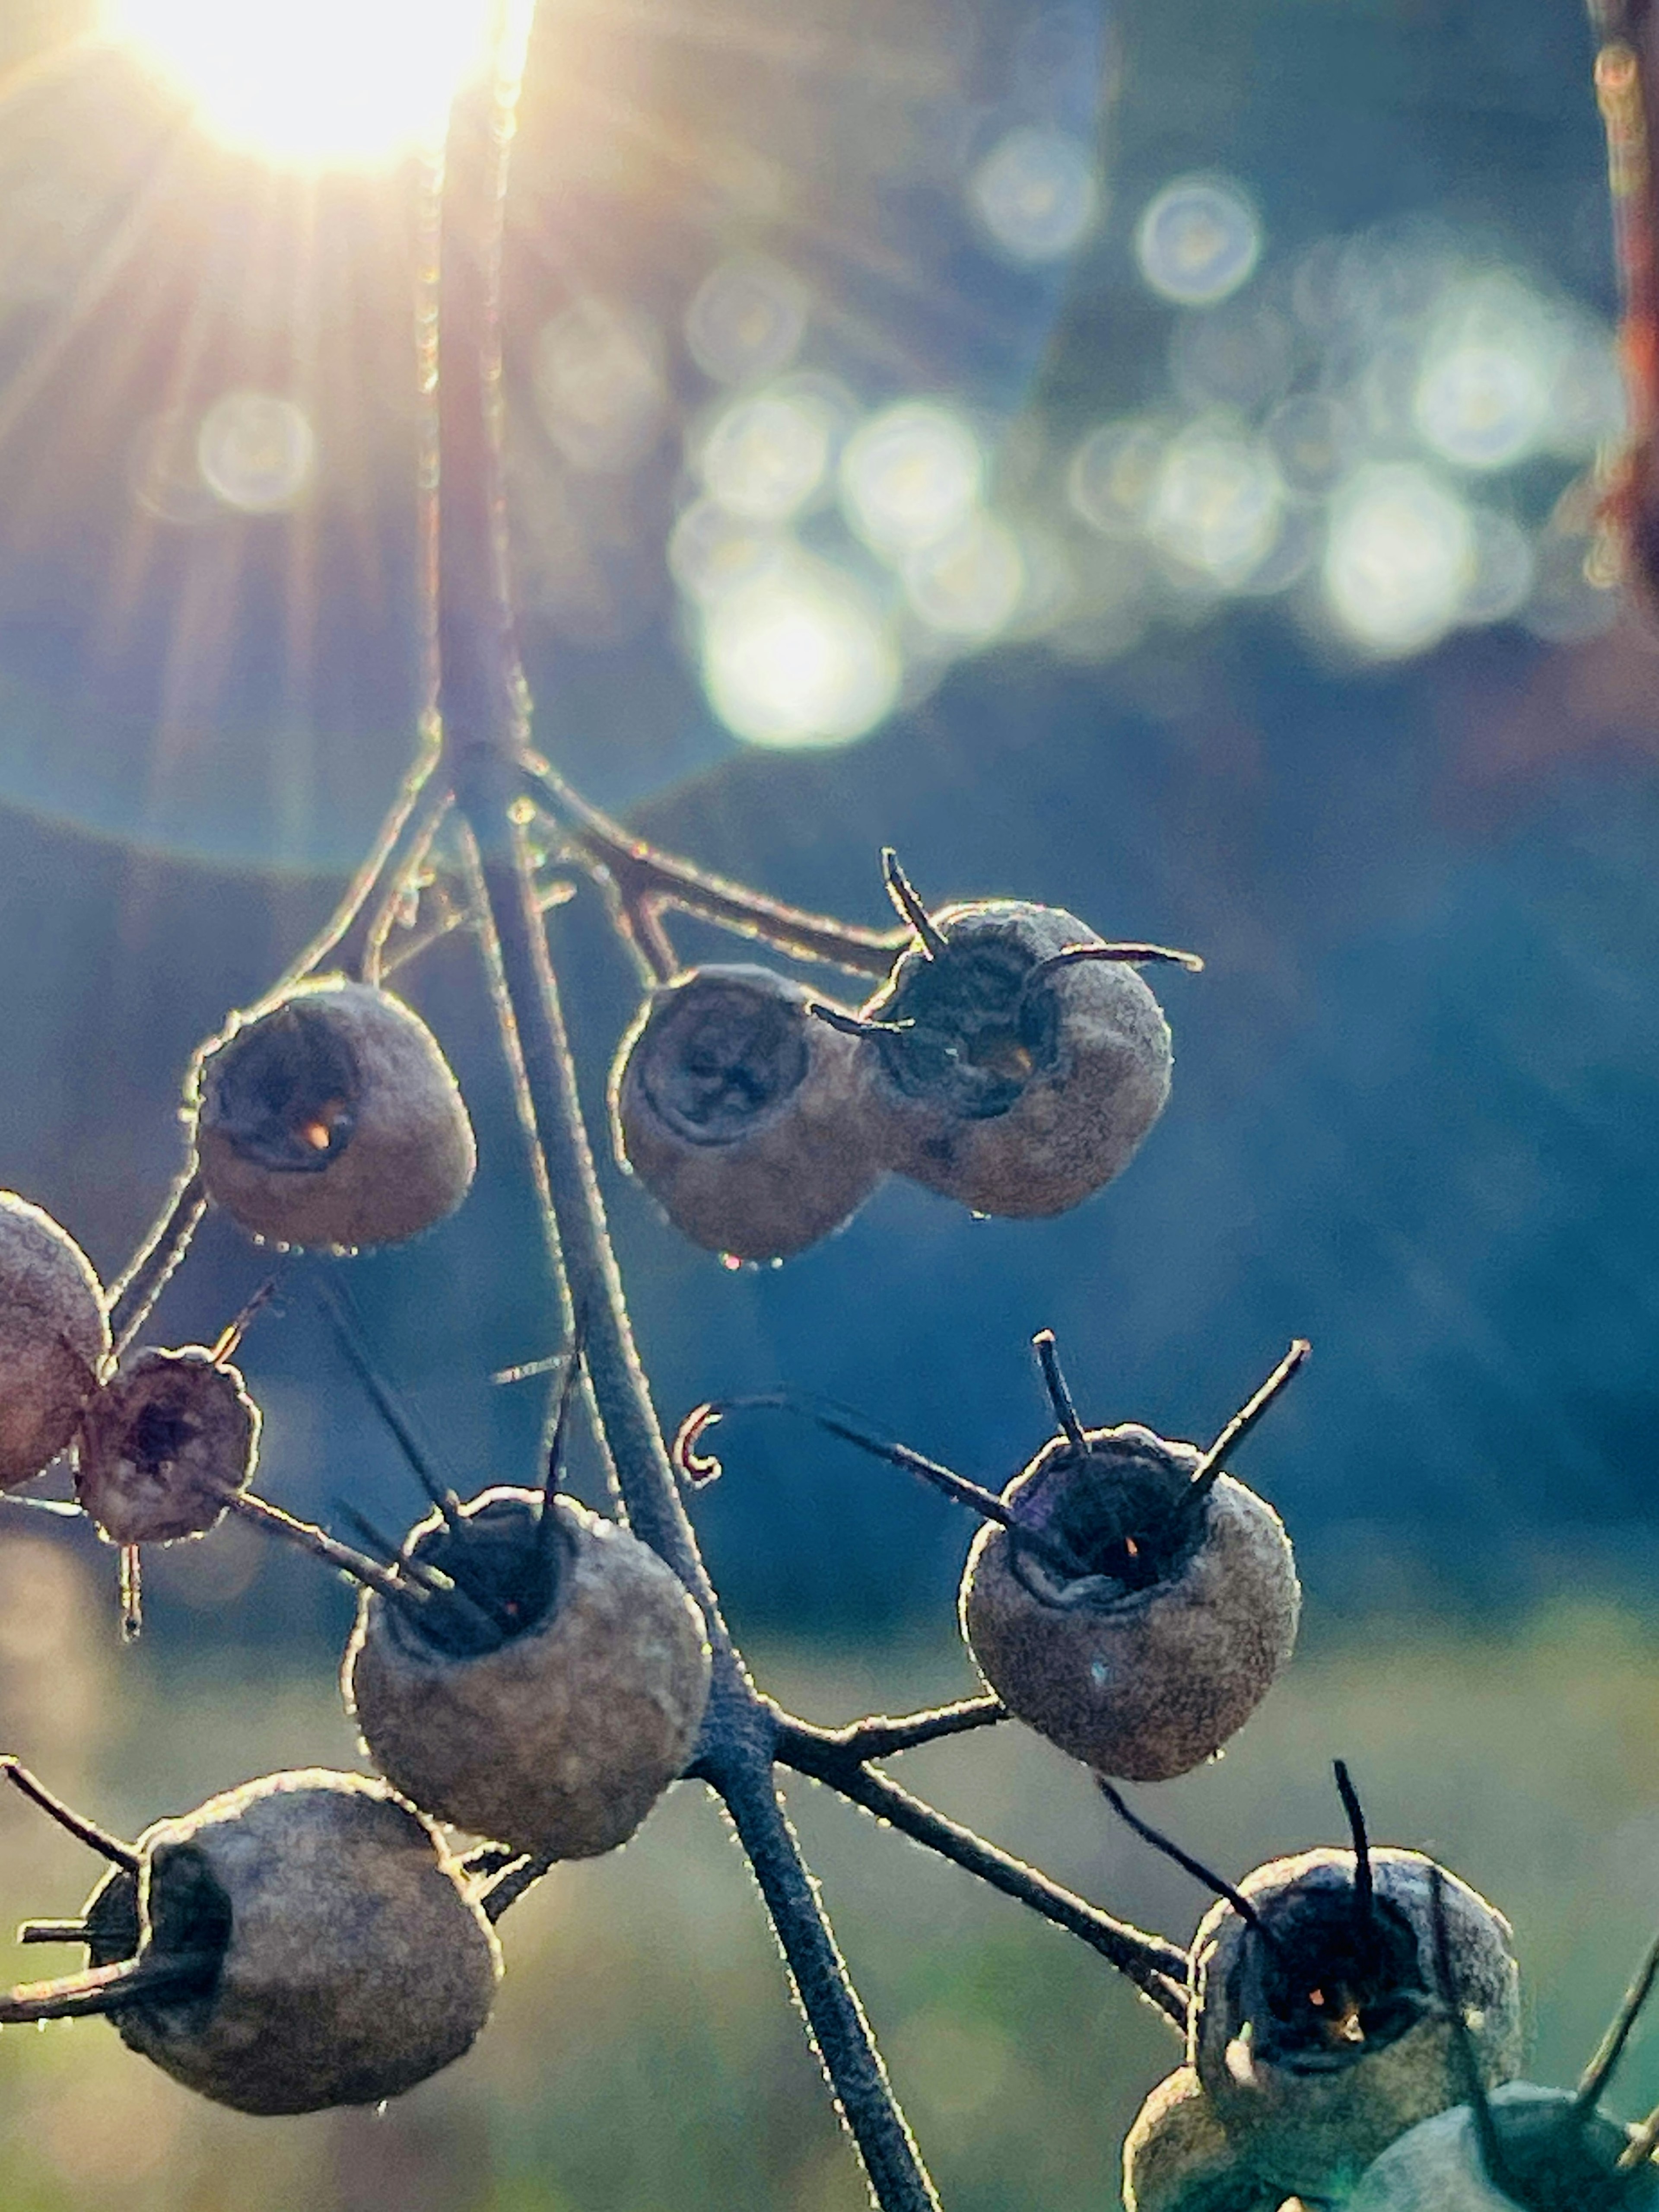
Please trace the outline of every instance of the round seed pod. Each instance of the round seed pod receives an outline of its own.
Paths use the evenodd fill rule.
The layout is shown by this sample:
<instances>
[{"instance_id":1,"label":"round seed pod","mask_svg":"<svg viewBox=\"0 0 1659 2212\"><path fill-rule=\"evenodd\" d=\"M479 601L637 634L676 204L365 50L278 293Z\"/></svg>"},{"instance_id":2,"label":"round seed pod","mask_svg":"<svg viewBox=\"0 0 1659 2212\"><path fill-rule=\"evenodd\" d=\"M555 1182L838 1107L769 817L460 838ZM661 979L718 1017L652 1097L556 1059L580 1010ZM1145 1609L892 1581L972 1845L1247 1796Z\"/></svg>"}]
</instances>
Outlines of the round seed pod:
<instances>
[{"instance_id":1,"label":"round seed pod","mask_svg":"<svg viewBox=\"0 0 1659 2212\"><path fill-rule=\"evenodd\" d=\"M141 1963L204 1953L219 1957L212 1984L201 1995L139 2001L115 2014L122 2039L186 2086L243 2112L280 2115L377 2102L405 2091L465 2053L486 2021L501 1968L495 1936L426 1821L373 1778L311 1770L265 1777L149 1830L140 1839Z\"/></svg>"},{"instance_id":2,"label":"round seed pod","mask_svg":"<svg viewBox=\"0 0 1659 2212\"><path fill-rule=\"evenodd\" d=\"M1495 2091L1489 2102L1506 2183L1501 2190L1488 2173L1471 2111L1466 2104L1427 2118L1396 2139L1361 2177L1348 2203L1348 2212L1644 2212L1659 2203L1659 2171L1648 2158L1620 2172L1618 2162L1638 2134L1597 2112L1577 2115L1574 2099L1565 2092L1516 2081Z\"/></svg>"},{"instance_id":3,"label":"round seed pod","mask_svg":"<svg viewBox=\"0 0 1659 2212\"><path fill-rule=\"evenodd\" d=\"M1068 1209L1121 1171L1162 1110L1170 1090L1172 1053L1169 1028L1155 995L1127 961L1088 958L1044 965L1078 947L1104 945L1096 933L1065 910L1018 902L989 901L947 908L931 919L934 945L917 943L899 957L887 981L862 1010L865 1020L886 1025L867 1037L865 1067L890 1166L981 1212L1011 1217L1048 1216Z\"/></svg>"},{"instance_id":4,"label":"round seed pod","mask_svg":"<svg viewBox=\"0 0 1659 2212\"><path fill-rule=\"evenodd\" d=\"M201 1048L187 1092L199 1167L208 1194L251 1234L285 1244L345 1249L401 1242L431 1226L457 1208L470 1187L477 1160L472 1131L459 1089L434 1037L411 1009L383 988L334 976L301 984L270 1006L234 1018L223 1033Z\"/></svg>"},{"instance_id":5,"label":"round seed pod","mask_svg":"<svg viewBox=\"0 0 1659 2212\"><path fill-rule=\"evenodd\" d=\"M1169 2075L1149 2095L1125 2141L1123 2197L1126 2212L1279 2212L1281 2193L1242 2166L1194 2071L1185 2066Z\"/></svg>"},{"instance_id":6,"label":"round seed pod","mask_svg":"<svg viewBox=\"0 0 1659 2212\"><path fill-rule=\"evenodd\" d=\"M793 981L757 965L730 964L701 967L655 988L620 1046L609 1087L613 1139L618 1162L638 1176L681 1232L706 1248L752 1261L794 1255L845 1222L869 1194L883 1171L864 1102L866 1044L810 1013L814 996Z\"/></svg>"},{"instance_id":7,"label":"round seed pod","mask_svg":"<svg viewBox=\"0 0 1659 2212\"><path fill-rule=\"evenodd\" d=\"M147 1349L95 1393L85 1407L76 1445L76 1488L80 1504L112 1543L123 1546L200 1536L216 1526L227 1510L227 1493L243 1491L253 1476L261 1418L237 1370L201 1346L173 1350Z\"/></svg>"},{"instance_id":8,"label":"round seed pod","mask_svg":"<svg viewBox=\"0 0 1659 2212\"><path fill-rule=\"evenodd\" d=\"M958 1600L962 1629L983 1677L1017 1717L1102 1774L1147 1782L1180 1775L1212 1756L1249 1716L1293 1650L1301 1596L1289 1540L1276 1513L1257 1494L1224 1474L1200 1492L1192 1480L1202 1456L1192 1444L1169 1442L1137 1425L1082 1431L1084 1449L1063 1434L1050 1440L1004 1492L1004 1502L1045 1547L1040 1555L1018 1531L987 1524L972 1545Z\"/></svg>"},{"instance_id":9,"label":"round seed pod","mask_svg":"<svg viewBox=\"0 0 1659 2212\"><path fill-rule=\"evenodd\" d=\"M36 1476L70 1441L111 1344L104 1297L91 1265L69 1235L42 1210L11 1192L0 1192L0 1492L15 1487Z\"/></svg>"},{"instance_id":10,"label":"round seed pod","mask_svg":"<svg viewBox=\"0 0 1659 2212\"><path fill-rule=\"evenodd\" d=\"M433 1816L524 1852L582 1858L624 1842L692 1757L708 1695L711 1660L702 1613L672 1571L631 1533L563 1496L497 1487L468 1502L449 1525L438 1515L420 1524L404 1547L404 1560L440 1570L465 1594L459 1604L439 1593L396 1607L378 1591L364 1591L343 1670L343 1689L372 1759L393 1785Z\"/></svg>"},{"instance_id":11,"label":"round seed pod","mask_svg":"<svg viewBox=\"0 0 1659 2212\"><path fill-rule=\"evenodd\" d=\"M1353 1851L1323 1848L1260 1867L1239 1886L1261 1924L1259 1929L1224 1899L1206 1914L1192 1947L1194 2002L1188 2055L1242 2162L1284 2193L1342 2201L1367 2166L1403 2131L1459 2100L1462 2077L1437 1966L1433 1863L1414 1850L1370 1849L1373 1893L1368 1911L1356 1883ZM1489 2087L1513 2076L1521 2051L1518 1978L1507 1921L1471 1887L1440 1870L1451 1999L1467 2015L1479 2075Z\"/></svg>"}]
</instances>

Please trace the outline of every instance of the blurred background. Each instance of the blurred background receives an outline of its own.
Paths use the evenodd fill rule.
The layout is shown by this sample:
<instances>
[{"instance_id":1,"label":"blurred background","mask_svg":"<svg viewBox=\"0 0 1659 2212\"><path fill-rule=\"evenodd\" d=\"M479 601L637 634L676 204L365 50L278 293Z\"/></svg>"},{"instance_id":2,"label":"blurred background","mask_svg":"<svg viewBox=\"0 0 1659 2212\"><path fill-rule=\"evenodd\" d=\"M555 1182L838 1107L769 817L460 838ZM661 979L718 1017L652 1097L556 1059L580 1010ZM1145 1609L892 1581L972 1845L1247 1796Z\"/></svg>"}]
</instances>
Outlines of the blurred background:
<instances>
[{"instance_id":1,"label":"blurred background","mask_svg":"<svg viewBox=\"0 0 1659 2212\"><path fill-rule=\"evenodd\" d=\"M1143 1800L1227 1873L1337 1832L1329 1758L1352 1761L1380 1836L1437 1848L1512 1913L1535 1996L1541 2078L1577 2067L1659 1909L1654 1713L1659 1072L1659 653L1649 625L1589 573L1595 457L1620 435L1608 216L1587 29L1566 0L904 0L543 4L530 53L507 253L510 518L538 742L588 793L669 847L804 904L883 922L877 848L895 843L926 897L1007 892L1065 904L1105 933L1194 946L1207 971L1160 981L1178 1048L1172 1104L1120 1185L1053 1223L992 1223L896 1182L840 1235L781 1269L731 1271L680 1242L606 1165L634 1315L665 1419L706 1397L783 1382L849 1399L888 1432L984 1481L1006 1479L1047 1432L1029 1336L1054 1326L1085 1418L1208 1437L1299 1333L1316 1354L1244 1462L1292 1528L1310 1592L1304 1654L1222 1765ZM47 1206L113 1274L179 1167L178 1086L194 1044L265 988L332 902L410 754L419 692L414 300L425 248L416 142L480 35L469 1L7 0L0 52L0 1181ZM0 2043L0 2204L652 2212L712 2203L848 2212L861 2202L720 1826L683 1792L617 1859L563 1874L515 1913L503 2014L473 2058L388 2113L264 2126L212 2113L87 2025ZM146 1638L117 1649L112 1559L88 1536L0 1505L0 1716L6 1745L129 1831L275 1763L353 1759L329 1680L350 1610L344 1589L237 1528L150 1562ZM1093 1958L805 1790L799 1812L951 2212L1109 2203L1121 2130L1173 2048ZM832 1443L762 1415L720 1431L726 1474L695 1508L736 1625L781 1689L825 1719L972 1687L950 1620L967 1528L952 1507ZM400 976L455 1060L480 1132L480 1182L453 1223L350 1270L378 1358L463 1488L532 1466L544 1391L490 1376L553 1350L542 1247L471 947L453 939ZM261 1486L295 1511L413 1515L416 1493L295 1276L241 1354L266 1416ZM1184 1939L1203 1900L1114 1832L1067 1763L1012 1731L919 1759L921 1786L1066 1879ZM586 894L551 922L595 1112L636 986ZM160 1341L210 1340L266 1273L265 1258L212 1220L155 1318ZM92 1873L23 1808L0 1806L4 1917L68 1910ZM1659 2044L1632 2063L1629 2109L1659 2095Z\"/></svg>"}]
</instances>

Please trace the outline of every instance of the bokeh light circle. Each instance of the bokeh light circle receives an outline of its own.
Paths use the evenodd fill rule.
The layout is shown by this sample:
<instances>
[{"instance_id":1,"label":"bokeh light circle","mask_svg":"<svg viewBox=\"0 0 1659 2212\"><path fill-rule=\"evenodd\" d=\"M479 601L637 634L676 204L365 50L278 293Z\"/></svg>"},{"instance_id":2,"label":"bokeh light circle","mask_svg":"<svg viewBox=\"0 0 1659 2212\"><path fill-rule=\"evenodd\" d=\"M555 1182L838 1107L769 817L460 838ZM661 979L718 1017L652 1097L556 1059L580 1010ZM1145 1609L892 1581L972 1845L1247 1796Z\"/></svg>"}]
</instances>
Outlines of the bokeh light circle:
<instances>
[{"instance_id":1,"label":"bokeh light circle","mask_svg":"<svg viewBox=\"0 0 1659 2212\"><path fill-rule=\"evenodd\" d=\"M1227 179L1206 175L1177 178L1158 192L1143 212L1135 233L1135 254L1144 280L1159 296L1181 305L1205 307L1226 299L1249 280L1256 265L1263 243L1259 217L1243 189Z\"/></svg>"},{"instance_id":2,"label":"bokeh light circle","mask_svg":"<svg viewBox=\"0 0 1659 2212\"><path fill-rule=\"evenodd\" d=\"M902 401L870 419L848 441L841 464L842 502L849 524L863 542L884 556L902 556L945 537L964 521L978 502L985 474L985 458L976 434L960 415L935 403Z\"/></svg>"},{"instance_id":3,"label":"bokeh light circle","mask_svg":"<svg viewBox=\"0 0 1659 2212\"><path fill-rule=\"evenodd\" d=\"M1469 470L1492 470L1510 467L1534 447L1546 423L1550 391L1549 364L1538 349L1475 340L1449 345L1431 354L1425 364L1415 392L1413 412L1416 427L1425 443L1441 457Z\"/></svg>"},{"instance_id":4,"label":"bokeh light circle","mask_svg":"<svg viewBox=\"0 0 1659 2212\"><path fill-rule=\"evenodd\" d=\"M276 394L243 390L224 395L204 414L197 437L197 461L203 479L224 505L247 514L276 514L293 507L310 486L315 465L315 440L308 417L295 403Z\"/></svg>"},{"instance_id":5,"label":"bokeh light circle","mask_svg":"<svg viewBox=\"0 0 1659 2212\"><path fill-rule=\"evenodd\" d=\"M975 513L957 532L912 555L903 567L903 580L913 611L931 629L943 635L985 641L1006 629L1020 605L1026 571L1021 549L1012 532L994 518Z\"/></svg>"},{"instance_id":6,"label":"bokeh light circle","mask_svg":"<svg viewBox=\"0 0 1659 2212\"><path fill-rule=\"evenodd\" d=\"M1413 464L1371 464L1356 471L1333 503L1323 572L1326 602L1340 629L1356 644L1382 657L1418 651L1431 644L1458 620L1475 570L1475 531L1468 505L1427 470Z\"/></svg>"},{"instance_id":7,"label":"bokeh light circle","mask_svg":"<svg viewBox=\"0 0 1659 2212\"><path fill-rule=\"evenodd\" d=\"M782 263L758 254L738 257L721 264L702 283L687 309L684 327L687 345L698 367L716 382L738 386L774 376L793 361L805 335L811 298L803 282Z\"/></svg>"},{"instance_id":8,"label":"bokeh light circle","mask_svg":"<svg viewBox=\"0 0 1659 2212\"><path fill-rule=\"evenodd\" d=\"M1107 538L1137 538L1144 531L1164 457L1166 437L1156 425L1144 419L1127 418L1098 425L1078 445L1068 466L1066 481L1066 496L1073 511L1094 531Z\"/></svg>"},{"instance_id":9,"label":"bokeh light circle","mask_svg":"<svg viewBox=\"0 0 1659 2212\"><path fill-rule=\"evenodd\" d=\"M852 576L797 550L750 582L720 597L710 609L704 626L702 663L705 686L715 713L734 733L758 744L790 747L842 744L863 736L890 711L897 698L903 671L900 653L879 609Z\"/></svg>"},{"instance_id":10,"label":"bokeh light circle","mask_svg":"<svg viewBox=\"0 0 1659 2212\"><path fill-rule=\"evenodd\" d=\"M1000 250L1016 260L1036 264L1060 259L1075 251L1093 228L1100 209L1102 193L1091 148L1071 134L1047 127L1023 126L1006 134L975 169L969 188L971 203L988 236Z\"/></svg>"},{"instance_id":11,"label":"bokeh light circle","mask_svg":"<svg viewBox=\"0 0 1659 2212\"><path fill-rule=\"evenodd\" d=\"M605 474L631 468L655 445L664 428L669 403L660 335L649 314L629 302L593 296L579 301L543 325L536 339L533 375L538 407L550 438L571 465L583 471Z\"/></svg>"},{"instance_id":12,"label":"bokeh light circle","mask_svg":"<svg viewBox=\"0 0 1659 2212\"><path fill-rule=\"evenodd\" d=\"M778 523L791 518L817 490L827 473L836 426L827 404L809 392L793 393L774 391L738 401L717 417L703 438L697 462L709 495L732 514L754 521Z\"/></svg>"},{"instance_id":13,"label":"bokeh light circle","mask_svg":"<svg viewBox=\"0 0 1659 2212\"><path fill-rule=\"evenodd\" d=\"M1271 549L1278 534L1284 489L1271 456L1253 441L1200 428L1172 441L1160 467L1148 514L1148 532L1161 550L1186 568L1224 588L1242 583Z\"/></svg>"}]
</instances>

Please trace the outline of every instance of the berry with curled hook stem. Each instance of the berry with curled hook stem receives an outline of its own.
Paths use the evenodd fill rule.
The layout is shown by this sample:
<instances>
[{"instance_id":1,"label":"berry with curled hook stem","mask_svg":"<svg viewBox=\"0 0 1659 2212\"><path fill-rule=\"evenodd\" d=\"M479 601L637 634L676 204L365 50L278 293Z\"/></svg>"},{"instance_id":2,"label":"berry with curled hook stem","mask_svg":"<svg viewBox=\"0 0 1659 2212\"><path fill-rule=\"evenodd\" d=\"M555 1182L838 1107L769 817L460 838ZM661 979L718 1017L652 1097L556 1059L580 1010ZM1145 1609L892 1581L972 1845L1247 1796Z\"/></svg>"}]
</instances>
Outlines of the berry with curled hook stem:
<instances>
[{"instance_id":1,"label":"berry with curled hook stem","mask_svg":"<svg viewBox=\"0 0 1659 2212\"><path fill-rule=\"evenodd\" d=\"M0 1492L29 1481L71 1442L88 1395L110 1352L110 1335L105 1297L94 1269L73 1239L43 1210L13 1192L0 1192Z\"/></svg>"},{"instance_id":2,"label":"berry with curled hook stem","mask_svg":"<svg viewBox=\"0 0 1659 2212\"><path fill-rule=\"evenodd\" d=\"M0 2001L0 2025L106 2014L126 2043L185 2085L244 2113L288 2114L379 2102L413 2087L464 2054L488 2019L501 1964L489 1920L428 1823L374 1778L312 1769L264 1777L147 1830L134 1845L120 1844L64 1809L10 1760L6 1775L115 1864L77 1927L50 1923L46 1939L84 1942L93 1960L85 1972L17 1989Z\"/></svg>"},{"instance_id":3,"label":"berry with curled hook stem","mask_svg":"<svg viewBox=\"0 0 1659 2212\"><path fill-rule=\"evenodd\" d=\"M283 1244L343 1249L401 1242L434 1224L459 1206L471 1182L477 1155L470 1121L453 1074L431 1031L405 1004L380 987L329 975L295 987L272 1004L237 1017L198 1054L186 1095L200 1171L208 1195L251 1234Z\"/></svg>"},{"instance_id":4,"label":"berry with curled hook stem","mask_svg":"<svg viewBox=\"0 0 1659 2212\"><path fill-rule=\"evenodd\" d=\"M609 1085L612 1132L617 1162L639 1177L678 1229L707 1249L751 1261L791 1256L840 1226L858 1209L884 1171L869 1115L863 1110L864 1050L855 1036L811 1014L825 1011L802 986L758 965L702 966L661 984L648 997L620 1047Z\"/></svg>"},{"instance_id":5,"label":"berry with curled hook stem","mask_svg":"<svg viewBox=\"0 0 1659 2212\"><path fill-rule=\"evenodd\" d=\"M1072 1206L1121 1171L1162 1110L1169 1094L1172 1054L1168 1023L1135 964L1156 960L1201 969L1198 956L1146 944L1109 944L1065 910L1022 902L988 899L927 912L890 848L882 855L887 888L915 936L854 1025L864 1038L870 1112L891 1168L981 1212L1015 1217L1052 1215Z\"/></svg>"},{"instance_id":6,"label":"berry with curled hook stem","mask_svg":"<svg viewBox=\"0 0 1659 2212\"><path fill-rule=\"evenodd\" d=\"M1139 1780L1170 1779L1212 1757L1253 1712L1294 1648L1301 1596L1290 1543L1273 1508L1221 1468L1307 1354L1302 1340L1206 1453L1133 1425L1085 1431L1060 1377L1051 1332L1036 1340L1060 1429L1002 1493L1018 1526L982 1528L970 1553L958 1601L963 1632L982 1675L1013 1714L1098 1771ZM1042 1556L1032 1544L1039 1534L1059 1553Z\"/></svg>"}]
</instances>

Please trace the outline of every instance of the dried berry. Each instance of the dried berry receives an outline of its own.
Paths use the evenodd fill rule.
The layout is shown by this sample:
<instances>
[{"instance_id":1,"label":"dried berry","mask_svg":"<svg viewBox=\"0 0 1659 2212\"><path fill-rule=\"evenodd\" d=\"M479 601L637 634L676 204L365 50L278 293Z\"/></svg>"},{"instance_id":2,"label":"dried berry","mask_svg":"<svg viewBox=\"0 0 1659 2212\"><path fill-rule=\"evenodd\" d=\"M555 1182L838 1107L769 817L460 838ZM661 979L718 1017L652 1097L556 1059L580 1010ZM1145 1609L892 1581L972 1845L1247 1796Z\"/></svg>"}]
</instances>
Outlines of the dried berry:
<instances>
[{"instance_id":1,"label":"dried berry","mask_svg":"<svg viewBox=\"0 0 1659 2212\"><path fill-rule=\"evenodd\" d=\"M0 2022L108 2013L128 2045L213 2100L252 2114L284 2114L380 2101L411 2087L464 2053L486 2021L501 1966L493 1930L428 1824L375 1779L313 1770L267 1776L149 1829L133 1847L108 1838L61 1808L9 1761L9 1776L116 1864L79 1923L43 1923L25 1930L27 1939L85 1942L93 1962L85 1973L15 1990L0 2003Z\"/></svg>"},{"instance_id":2,"label":"dried berry","mask_svg":"<svg viewBox=\"0 0 1659 2212\"><path fill-rule=\"evenodd\" d=\"M269 1007L237 1018L199 1054L188 1092L200 1170L208 1194L252 1234L289 1244L343 1249L399 1242L432 1225L459 1206L471 1182L477 1158L471 1124L453 1075L430 1030L404 1004L380 988L332 976L300 986Z\"/></svg>"},{"instance_id":3,"label":"dried berry","mask_svg":"<svg viewBox=\"0 0 1659 2212\"><path fill-rule=\"evenodd\" d=\"M392 1784L431 1815L525 1852L580 1858L608 1850L630 1836L693 1753L708 1691L710 1657L702 1613L672 1571L630 1532L556 1492L499 1487L430 1517L410 1533L398 1566L418 1587L398 1602L386 1591L364 1591L342 1682L372 1759Z\"/></svg>"},{"instance_id":4,"label":"dried berry","mask_svg":"<svg viewBox=\"0 0 1659 2212\"><path fill-rule=\"evenodd\" d=\"M1445 1882L1437 1879L1431 1896L1437 1990L1452 2037L1462 2103L1422 2122L1398 2137L1360 2178L1351 2200L1352 2212L1634 2212L1659 2204L1659 2175L1652 2160L1659 2141L1659 2110L1635 2128L1615 2124L1597 2108L1659 1974L1659 1942L1655 1942L1573 2094L1515 2081L1488 2094L1478 2055L1479 2025L1456 1992Z\"/></svg>"},{"instance_id":5,"label":"dried berry","mask_svg":"<svg viewBox=\"0 0 1659 2212\"><path fill-rule=\"evenodd\" d=\"M1193 2069L1184 2066L1168 2076L1148 2096L1125 2142L1123 2198L1126 2212L1279 2212L1283 2194L1242 2166Z\"/></svg>"},{"instance_id":6,"label":"dried berry","mask_svg":"<svg viewBox=\"0 0 1659 2212\"><path fill-rule=\"evenodd\" d=\"M237 1370L206 1348L192 1346L177 1350L145 1349L91 1397L82 1413L76 1449L76 1489L81 1506L112 1542L124 1547L202 1535L217 1524L234 1494L245 1489L255 1468L260 1416Z\"/></svg>"},{"instance_id":7,"label":"dried berry","mask_svg":"<svg viewBox=\"0 0 1659 2212\"><path fill-rule=\"evenodd\" d=\"M621 1046L610 1085L613 1139L618 1161L641 1178L681 1232L706 1248L752 1261L793 1255L845 1222L868 1195L883 1171L868 1115L862 1111L865 1053L857 1038L811 1017L812 996L798 984L757 965L710 965L661 985L650 995Z\"/></svg>"},{"instance_id":8,"label":"dried berry","mask_svg":"<svg viewBox=\"0 0 1659 2212\"><path fill-rule=\"evenodd\" d=\"M103 1294L90 1264L68 1234L42 1210L11 1192L0 1193L0 1492L15 1487L38 1474L71 1440L88 1395L109 1351L110 1337Z\"/></svg>"},{"instance_id":9,"label":"dried berry","mask_svg":"<svg viewBox=\"0 0 1659 2212\"><path fill-rule=\"evenodd\" d=\"M1169 1094L1172 1054L1169 1029L1158 1002L1131 963L1160 958L1200 968L1196 957L1146 945L1109 945L1066 911L1015 901L982 901L927 913L890 852L884 856L889 886L916 937L860 1018L872 1115L880 1124L889 1166L982 1212L1014 1217L1051 1215L1072 1206L1121 1171L1163 1109Z\"/></svg>"},{"instance_id":10,"label":"dried berry","mask_svg":"<svg viewBox=\"0 0 1659 2212\"><path fill-rule=\"evenodd\" d=\"M1519 2063L1519 1987L1507 1922L1482 1897L1413 1850L1367 1848L1364 1853L1325 1848L1261 1866L1205 1917L1192 1948L1194 2003L1189 2057L1241 2160L1285 2194L1342 2197L1373 2159L1406 2130L1462 2098L1458 2055L1437 1984L1433 1896L1443 1893L1451 1983L1473 2022L1474 2059L1487 2086L1508 2080Z\"/></svg>"},{"instance_id":11,"label":"dried berry","mask_svg":"<svg viewBox=\"0 0 1659 2212\"><path fill-rule=\"evenodd\" d=\"M1085 1431L1070 1403L1046 1332L1037 1340L1062 1428L1003 1492L1007 1524L982 1528L970 1553L958 1601L963 1631L984 1678L1015 1715L1099 1772L1146 1781L1175 1777L1213 1755L1253 1711L1293 1650L1301 1596L1289 1539L1272 1507L1221 1469L1221 1462L1265 1409L1308 1349L1301 1343L1206 1453L1135 1425Z\"/></svg>"}]
</instances>

